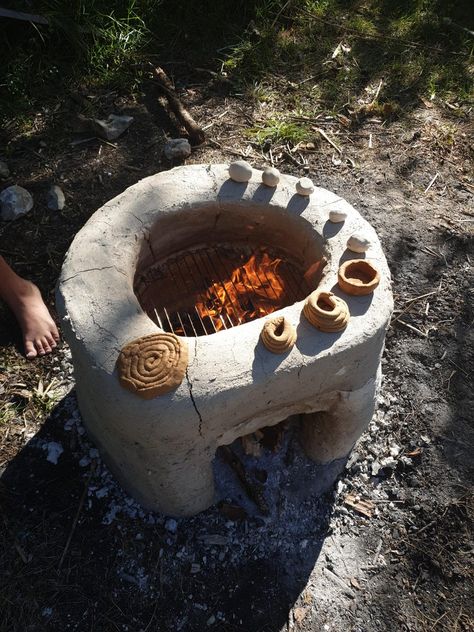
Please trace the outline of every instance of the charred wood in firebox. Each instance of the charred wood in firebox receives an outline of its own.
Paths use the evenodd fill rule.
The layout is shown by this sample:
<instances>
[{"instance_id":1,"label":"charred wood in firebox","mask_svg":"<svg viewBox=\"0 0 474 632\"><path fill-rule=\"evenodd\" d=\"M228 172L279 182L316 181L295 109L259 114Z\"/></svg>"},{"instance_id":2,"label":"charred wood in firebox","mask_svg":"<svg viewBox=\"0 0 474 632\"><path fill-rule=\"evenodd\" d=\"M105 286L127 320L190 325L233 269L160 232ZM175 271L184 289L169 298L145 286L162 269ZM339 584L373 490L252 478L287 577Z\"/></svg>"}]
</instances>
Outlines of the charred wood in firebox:
<instances>
[{"instance_id":1,"label":"charred wood in firebox","mask_svg":"<svg viewBox=\"0 0 474 632\"><path fill-rule=\"evenodd\" d=\"M219 449L220 454L224 460L236 473L244 489L248 496L255 504L264 516L269 514L269 508L264 495L262 485L252 480L252 478L245 468L238 456L234 453L232 449L227 446L221 446Z\"/></svg>"}]
</instances>

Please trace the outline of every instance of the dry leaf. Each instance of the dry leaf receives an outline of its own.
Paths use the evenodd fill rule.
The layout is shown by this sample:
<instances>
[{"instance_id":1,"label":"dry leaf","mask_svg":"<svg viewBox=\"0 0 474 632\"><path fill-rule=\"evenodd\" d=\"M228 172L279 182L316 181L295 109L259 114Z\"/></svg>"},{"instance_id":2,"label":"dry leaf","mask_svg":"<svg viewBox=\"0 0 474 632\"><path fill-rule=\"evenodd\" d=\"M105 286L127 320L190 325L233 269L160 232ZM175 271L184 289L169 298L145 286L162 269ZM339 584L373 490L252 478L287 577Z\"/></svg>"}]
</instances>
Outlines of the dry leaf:
<instances>
[{"instance_id":1,"label":"dry leaf","mask_svg":"<svg viewBox=\"0 0 474 632\"><path fill-rule=\"evenodd\" d=\"M293 611L293 616L296 623L300 623L303 621L307 614L307 609L302 607L295 607Z\"/></svg>"}]
</instances>

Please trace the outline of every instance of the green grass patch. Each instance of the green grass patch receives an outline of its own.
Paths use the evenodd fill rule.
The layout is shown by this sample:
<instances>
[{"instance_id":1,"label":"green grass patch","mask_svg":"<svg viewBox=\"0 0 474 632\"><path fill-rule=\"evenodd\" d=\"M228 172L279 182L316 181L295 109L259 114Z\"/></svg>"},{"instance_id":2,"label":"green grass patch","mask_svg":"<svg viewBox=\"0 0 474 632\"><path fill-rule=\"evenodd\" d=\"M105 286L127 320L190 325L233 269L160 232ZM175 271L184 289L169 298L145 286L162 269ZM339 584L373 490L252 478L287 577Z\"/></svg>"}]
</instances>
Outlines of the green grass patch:
<instances>
[{"instance_id":1,"label":"green grass patch","mask_svg":"<svg viewBox=\"0 0 474 632\"><path fill-rule=\"evenodd\" d=\"M248 136L260 145L270 142L273 144L279 142L289 142L293 144L307 140L309 135L308 130L303 126L291 121L286 120L283 118L272 117L263 123L247 130Z\"/></svg>"}]
</instances>

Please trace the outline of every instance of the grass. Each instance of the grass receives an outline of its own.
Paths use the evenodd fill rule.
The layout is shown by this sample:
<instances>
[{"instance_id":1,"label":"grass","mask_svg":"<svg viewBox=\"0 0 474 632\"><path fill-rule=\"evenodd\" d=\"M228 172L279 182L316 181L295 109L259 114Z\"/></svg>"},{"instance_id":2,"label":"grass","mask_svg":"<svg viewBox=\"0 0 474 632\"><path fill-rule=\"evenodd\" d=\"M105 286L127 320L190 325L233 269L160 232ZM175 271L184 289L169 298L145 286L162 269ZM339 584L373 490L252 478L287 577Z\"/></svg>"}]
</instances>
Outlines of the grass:
<instances>
[{"instance_id":1,"label":"grass","mask_svg":"<svg viewBox=\"0 0 474 632\"><path fill-rule=\"evenodd\" d=\"M307 140L309 135L308 131L306 127L285 119L283 114L282 118L272 117L260 125L247 130L248 136L257 143L262 146L269 142L273 143L284 142L289 142L293 144Z\"/></svg>"},{"instance_id":2,"label":"grass","mask_svg":"<svg viewBox=\"0 0 474 632\"><path fill-rule=\"evenodd\" d=\"M458 26L474 27L469 0L303 0L201 1L197 10L194 2L163 0L120 0L111 4L103 0L80 0L72 4L62 0L41 0L34 10L51 20L48 26L3 20L0 41L2 51L0 112L4 121L32 111L78 86L117 88L128 92L136 89L147 73L147 61L171 59L209 67L225 73L236 91L247 93L259 85L285 102L293 97L287 86L299 82L299 94L319 107L334 112L368 103L367 86L383 81L377 104L397 104L392 109L410 107L420 96L458 103L471 102L474 61L474 40ZM278 121L282 136L292 136L294 130L285 130L286 121Z\"/></svg>"}]
</instances>

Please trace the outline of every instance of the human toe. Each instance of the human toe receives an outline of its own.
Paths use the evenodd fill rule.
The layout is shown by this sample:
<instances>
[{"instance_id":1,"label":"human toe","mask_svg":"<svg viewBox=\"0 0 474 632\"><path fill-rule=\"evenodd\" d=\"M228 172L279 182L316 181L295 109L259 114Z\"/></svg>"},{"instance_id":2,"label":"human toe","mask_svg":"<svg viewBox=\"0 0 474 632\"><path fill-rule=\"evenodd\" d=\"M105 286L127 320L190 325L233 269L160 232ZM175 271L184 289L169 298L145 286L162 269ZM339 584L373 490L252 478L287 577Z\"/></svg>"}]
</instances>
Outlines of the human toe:
<instances>
[{"instance_id":1,"label":"human toe","mask_svg":"<svg viewBox=\"0 0 474 632\"><path fill-rule=\"evenodd\" d=\"M38 338L34 340L34 343L35 347L38 354L39 355L41 356L45 354L45 349L44 351L42 339Z\"/></svg>"},{"instance_id":2,"label":"human toe","mask_svg":"<svg viewBox=\"0 0 474 632\"><path fill-rule=\"evenodd\" d=\"M47 337L43 337L42 340L42 346L45 354L49 353L53 350L52 349L48 341Z\"/></svg>"},{"instance_id":3,"label":"human toe","mask_svg":"<svg viewBox=\"0 0 474 632\"><path fill-rule=\"evenodd\" d=\"M25 354L28 359L32 359L38 355L37 350L32 340L26 340L24 341L25 349Z\"/></svg>"}]
</instances>

